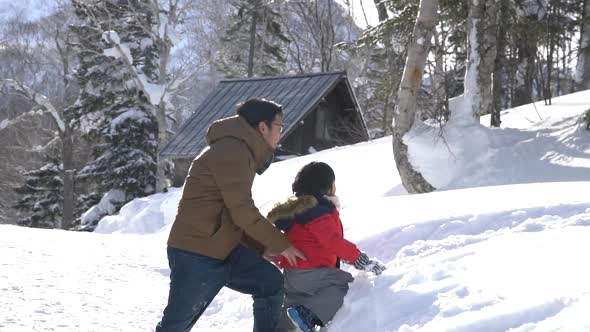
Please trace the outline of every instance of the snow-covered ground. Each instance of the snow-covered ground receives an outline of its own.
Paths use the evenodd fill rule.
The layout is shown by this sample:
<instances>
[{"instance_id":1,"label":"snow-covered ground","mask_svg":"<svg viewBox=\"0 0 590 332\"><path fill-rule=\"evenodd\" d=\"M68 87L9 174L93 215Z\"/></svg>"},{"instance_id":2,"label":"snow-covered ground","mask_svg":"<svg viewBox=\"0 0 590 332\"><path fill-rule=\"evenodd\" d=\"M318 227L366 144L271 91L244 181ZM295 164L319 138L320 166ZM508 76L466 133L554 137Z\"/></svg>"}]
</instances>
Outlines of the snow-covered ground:
<instances>
[{"instance_id":1,"label":"snow-covered ground","mask_svg":"<svg viewBox=\"0 0 590 332\"><path fill-rule=\"evenodd\" d=\"M328 331L590 331L590 317L586 314L590 304L590 270L585 256L590 249L590 133L575 123L583 110L590 108L590 91L553 99L553 107L523 107L503 112L503 129L492 129L480 126L445 128L445 141L437 137L437 131L422 127L408 137L412 160L439 191L422 195L406 195L393 162L390 137L273 164L263 176L256 179L253 191L257 204L267 211L273 202L290 194L290 184L297 170L309 161L320 160L330 163L336 171L338 193L343 203L342 214L346 236L369 254L385 262L389 269L377 277L350 269L356 278L343 305ZM0 224L0 331L151 331L160 318L167 299L169 272L165 255L166 240L181 191L177 187L168 193L135 200L124 207L120 214L103 219L95 233L77 233L52 230L38 230ZM223 290L212 303L194 329L200 331L247 331L252 329L251 298L233 291Z\"/></svg>"}]
</instances>

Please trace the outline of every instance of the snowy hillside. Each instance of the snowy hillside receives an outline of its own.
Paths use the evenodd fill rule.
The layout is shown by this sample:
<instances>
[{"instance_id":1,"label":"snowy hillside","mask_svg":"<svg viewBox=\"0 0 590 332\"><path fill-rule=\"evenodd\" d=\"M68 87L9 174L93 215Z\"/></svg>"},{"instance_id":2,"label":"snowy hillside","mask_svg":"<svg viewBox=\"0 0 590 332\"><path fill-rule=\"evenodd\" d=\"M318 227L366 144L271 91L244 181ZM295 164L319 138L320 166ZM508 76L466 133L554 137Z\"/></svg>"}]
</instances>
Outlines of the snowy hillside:
<instances>
[{"instance_id":1,"label":"snowy hillside","mask_svg":"<svg viewBox=\"0 0 590 332\"><path fill-rule=\"evenodd\" d=\"M428 128L423 128L408 139L413 161L439 190L430 194L406 195L394 166L390 138L325 151L312 155L273 164L263 176L256 179L253 192L257 203L266 211L274 201L290 195L290 184L297 170L309 161L321 159L335 168L338 194L343 202L342 216L346 237L386 263L388 270L378 278L350 269L356 278L342 307L328 331L589 331L590 271L584 255L590 250L590 135L575 123L583 110L590 108L590 91L553 99L551 107L527 106L503 112L503 129L448 127L445 142ZM168 193L135 200L126 205L119 215L103 219L94 234L0 226L0 331L151 331L160 317L167 300L168 272L165 250L167 236L181 192L177 187ZM198 331L248 331L252 329L251 298L225 289L218 295L194 329Z\"/></svg>"}]
</instances>

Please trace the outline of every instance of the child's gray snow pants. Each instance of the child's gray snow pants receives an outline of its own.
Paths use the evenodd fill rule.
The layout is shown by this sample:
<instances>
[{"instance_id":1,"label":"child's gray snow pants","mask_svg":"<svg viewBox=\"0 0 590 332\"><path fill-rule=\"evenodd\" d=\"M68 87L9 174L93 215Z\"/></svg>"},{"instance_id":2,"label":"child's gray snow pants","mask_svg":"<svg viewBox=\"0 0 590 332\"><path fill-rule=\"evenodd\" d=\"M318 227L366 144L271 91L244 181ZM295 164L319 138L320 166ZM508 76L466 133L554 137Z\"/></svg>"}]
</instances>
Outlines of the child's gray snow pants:
<instances>
[{"instance_id":1,"label":"child's gray snow pants","mask_svg":"<svg viewBox=\"0 0 590 332\"><path fill-rule=\"evenodd\" d=\"M285 269L283 272L284 276L285 294L285 308L297 305L302 305L310 310L325 324L332 320L332 319L343 303L343 298L347 293L349 288L348 284L354 280L351 274L338 268L315 268L311 269Z\"/></svg>"}]
</instances>

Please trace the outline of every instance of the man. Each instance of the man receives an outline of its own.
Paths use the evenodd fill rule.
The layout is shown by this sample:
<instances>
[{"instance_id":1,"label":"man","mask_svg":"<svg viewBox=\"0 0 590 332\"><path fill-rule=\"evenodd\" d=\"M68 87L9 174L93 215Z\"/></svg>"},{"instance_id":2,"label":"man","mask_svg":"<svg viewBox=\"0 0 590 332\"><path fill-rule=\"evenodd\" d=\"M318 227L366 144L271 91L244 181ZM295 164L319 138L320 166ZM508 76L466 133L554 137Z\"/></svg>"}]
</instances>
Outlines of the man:
<instances>
[{"instance_id":1,"label":"man","mask_svg":"<svg viewBox=\"0 0 590 332\"><path fill-rule=\"evenodd\" d=\"M189 331L223 286L253 296L254 331L275 331L280 316L283 299L283 278L279 270L261 256L263 252L268 255L281 255L294 264L297 258L305 259L302 253L291 245L284 235L260 214L252 199L251 189L256 172L261 175L270 164L282 131L282 107L276 103L262 99L251 99L237 106L237 116L216 121L209 128L207 135L208 147L192 162L168 241L168 256L171 273L169 299L161 321L156 328L157 332Z\"/></svg>"}]
</instances>

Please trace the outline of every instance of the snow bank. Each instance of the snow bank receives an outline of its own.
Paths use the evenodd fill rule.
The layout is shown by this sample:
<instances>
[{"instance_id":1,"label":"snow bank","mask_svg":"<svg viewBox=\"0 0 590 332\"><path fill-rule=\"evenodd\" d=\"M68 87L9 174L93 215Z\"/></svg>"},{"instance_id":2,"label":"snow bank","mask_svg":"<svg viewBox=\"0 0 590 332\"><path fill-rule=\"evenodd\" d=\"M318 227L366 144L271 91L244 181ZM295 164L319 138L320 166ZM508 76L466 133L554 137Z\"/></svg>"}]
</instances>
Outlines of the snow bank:
<instances>
[{"instance_id":1,"label":"snow bank","mask_svg":"<svg viewBox=\"0 0 590 332\"><path fill-rule=\"evenodd\" d=\"M145 234L157 232L167 225L172 223L176 214L176 208L182 192L180 188L171 188L169 192L157 194L147 197L135 199L123 206L117 215L107 216L101 219L95 230L96 233L126 233Z\"/></svg>"},{"instance_id":2,"label":"snow bank","mask_svg":"<svg viewBox=\"0 0 590 332\"><path fill-rule=\"evenodd\" d=\"M81 225L87 225L92 224L104 216L108 214L113 214L116 210L116 206L122 202L124 202L125 197L125 193L122 191L113 189L106 193L97 204L84 213L81 218Z\"/></svg>"}]
</instances>

